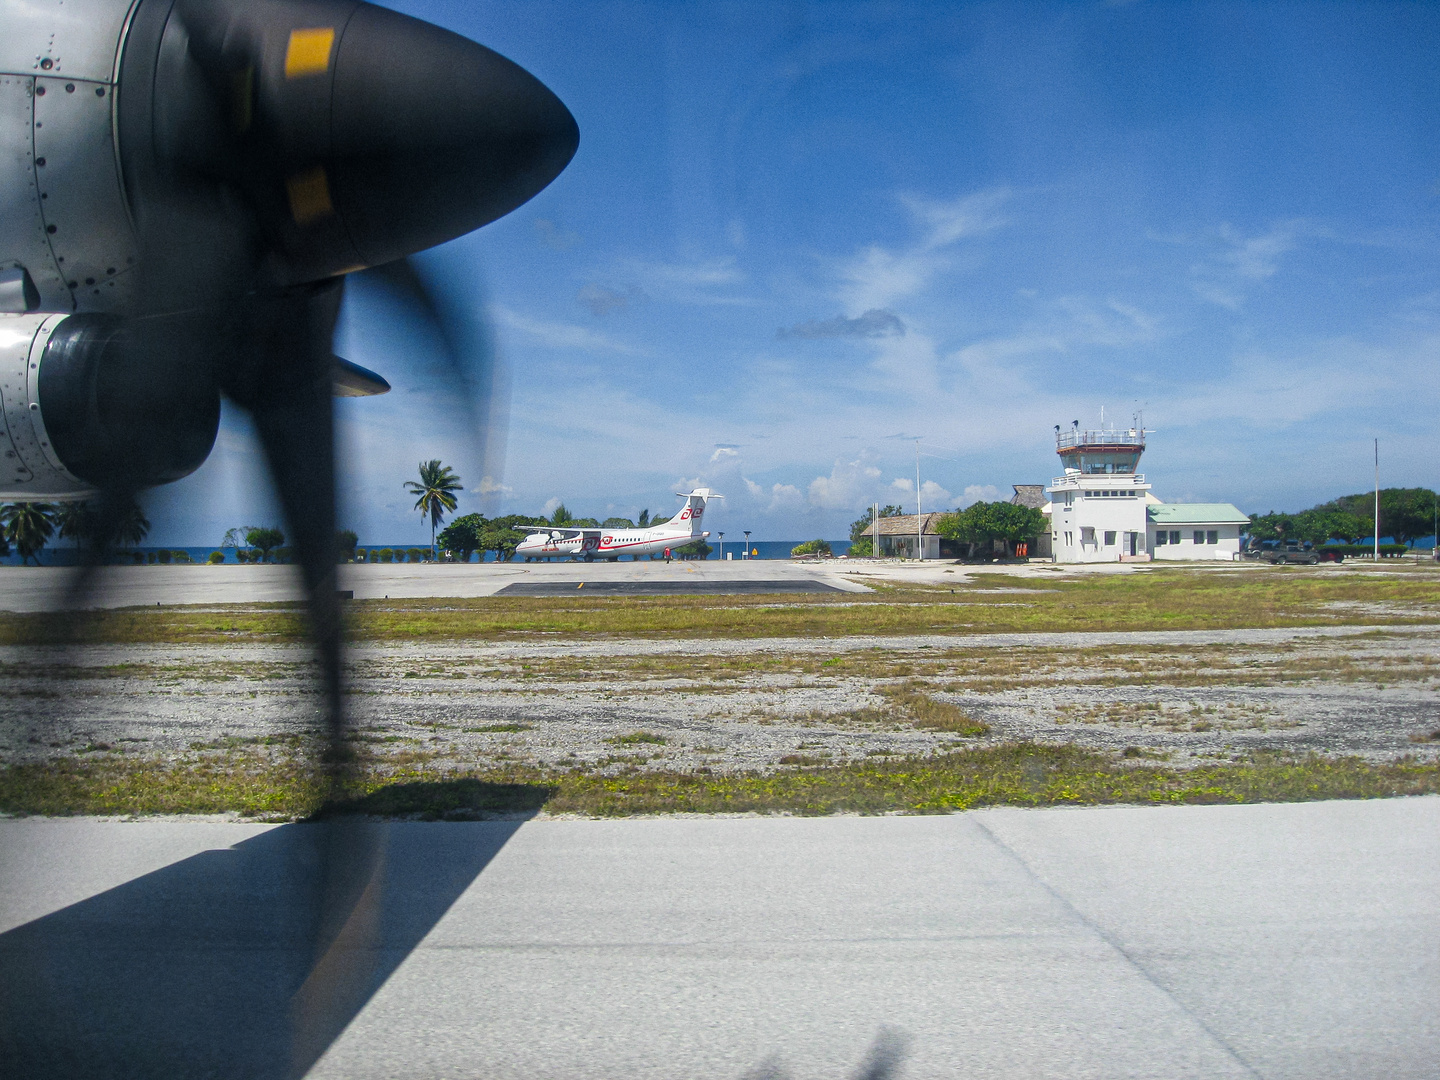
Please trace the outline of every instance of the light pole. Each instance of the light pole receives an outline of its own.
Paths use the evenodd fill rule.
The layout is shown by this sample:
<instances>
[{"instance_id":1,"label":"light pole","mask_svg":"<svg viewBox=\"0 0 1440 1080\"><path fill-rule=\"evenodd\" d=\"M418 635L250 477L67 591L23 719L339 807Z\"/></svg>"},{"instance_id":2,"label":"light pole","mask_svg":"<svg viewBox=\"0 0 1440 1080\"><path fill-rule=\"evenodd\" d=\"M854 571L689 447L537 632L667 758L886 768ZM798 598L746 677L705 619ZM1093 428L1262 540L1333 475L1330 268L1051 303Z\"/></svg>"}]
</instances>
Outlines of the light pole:
<instances>
[{"instance_id":1,"label":"light pole","mask_svg":"<svg viewBox=\"0 0 1440 1080\"><path fill-rule=\"evenodd\" d=\"M745 542L745 548L742 554L742 558L748 560L750 556L749 552L750 552L749 538L751 531L749 530L744 530Z\"/></svg>"},{"instance_id":2,"label":"light pole","mask_svg":"<svg viewBox=\"0 0 1440 1080\"><path fill-rule=\"evenodd\" d=\"M920 440L916 438L916 482L917 504L917 558L923 561L924 556L923 539L923 520L920 489Z\"/></svg>"},{"instance_id":3,"label":"light pole","mask_svg":"<svg viewBox=\"0 0 1440 1080\"><path fill-rule=\"evenodd\" d=\"M719 550L718 561L724 561L723 541L724 531L718 532L719 546Z\"/></svg>"},{"instance_id":4,"label":"light pole","mask_svg":"<svg viewBox=\"0 0 1440 1080\"><path fill-rule=\"evenodd\" d=\"M1374 548L1373 561L1378 563L1380 557L1379 553L1380 515L1379 509L1380 505L1380 498L1378 456L1378 438L1375 438L1375 486L1374 509Z\"/></svg>"}]
</instances>

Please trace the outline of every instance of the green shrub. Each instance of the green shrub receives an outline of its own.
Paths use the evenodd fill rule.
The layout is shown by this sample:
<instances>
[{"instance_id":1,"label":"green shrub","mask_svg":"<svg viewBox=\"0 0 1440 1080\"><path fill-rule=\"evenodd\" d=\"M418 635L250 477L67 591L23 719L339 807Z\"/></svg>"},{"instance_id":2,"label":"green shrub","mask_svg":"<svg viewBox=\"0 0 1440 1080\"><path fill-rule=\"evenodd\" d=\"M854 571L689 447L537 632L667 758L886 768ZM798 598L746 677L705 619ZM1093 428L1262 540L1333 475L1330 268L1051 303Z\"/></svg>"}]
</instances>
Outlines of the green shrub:
<instances>
[{"instance_id":1,"label":"green shrub","mask_svg":"<svg viewBox=\"0 0 1440 1080\"><path fill-rule=\"evenodd\" d=\"M395 550L390 548L381 548L379 554L381 563L390 563L394 561L395 557Z\"/></svg>"},{"instance_id":2,"label":"green shrub","mask_svg":"<svg viewBox=\"0 0 1440 1080\"><path fill-rule=\"evenodd\" d=\"M379 562L379 549L370 549L367 555L368 562L373 563Z\"/></svg>"},{"instance_id":3,"label":"green shrub","mask_svg":"<svg viewBox=\"0 0 1440 1080\"><path fill-rule=\"evenodd\" d=\"M810 541L804 542L792 548L791 556L815 555L828 556L832 555L832 550L828 542L822 539L817 539Z\"/></svg>"},{"instance_id":4,"label":"green shrub","mask_svg":"<svg viewBox=\"0 0 1440 1080\"><path fill-rule=\"evenodd\" d=\"M168 550L162 549L156 553L156 558L160 564L168 565L172 559L172 553Z\"/></svg>"},{"instance_id":5,"label":"green shrub","mask_svg":"<svg viewBox=\"0 0 1440 1080\"><path fill-rule=\"evenodd\" d=\"M868 536L853 542L848 550L849 557L871 557L873 554L873 539Z\"/></svg>"},{"instance_id":6,"label":"green shrub","mask_svg":"<svg viewBox=\"0 0 1440 1080\"><path fill-rule=\"evenodd\" d=\"M1373 556L1375 549L1373 542L1369 544L1328 544L1316 548L1317 552L1341 555L1347 557L1358 557ZM1378 546L1381 557L1392 557L1402 555L1412 550L1404 544L1387 544L1383 543Z\"/></svg>"},{"instance_id":7,"label":"green shrub","mask_svg":"<svg viewBox=\"0 0 1440 1080\"><path fill-rule=\"evenodd\" d=\"M414 563L418 563L422 561L422 554L421 549L412 547L406 550L406 556L409 562Z\"/></svg>"},{"instance_id":8,"label":"green shrub","mask_svg":"<svg viewBox=\"0 0 1440 1080\"><path fill-rule=\"evenodd\" d=\"M211 552L206 562L211 565L217 565L225 562L225 554L221 551L217 550Z\"/></svg>"},{"instance_id":9,"label":"green shrub","mask_svg":"<svg viewBox=\"0 0 1440 1080\"><path fill-rule=\"evenodd\" d=\"M177 550L172 553L173 561L178 564L181 563L188 564L192 562L191 558L188 552L181 550Z\"/></svg>"},{"instance_id":10,"label":"green shrub","mask_svg":"<svg viewBox=\"0 0 1440 1080\"><path fill-rule=\"evenodd\" d=\"M133 561L135 565L143 565L145 562L145 558L144 553L137 551L132 553Z\"/></svg>"},{"instance_id":11,"label":"green shrub","mask_svg":"<svg viewBox=\"0 0 1440 1080\"><path fill-rule=\"evenodd\" d=\"M157 564L157 553L153 551L146 554L146 562L151 565Z\"/></svg>"}]
</instances>

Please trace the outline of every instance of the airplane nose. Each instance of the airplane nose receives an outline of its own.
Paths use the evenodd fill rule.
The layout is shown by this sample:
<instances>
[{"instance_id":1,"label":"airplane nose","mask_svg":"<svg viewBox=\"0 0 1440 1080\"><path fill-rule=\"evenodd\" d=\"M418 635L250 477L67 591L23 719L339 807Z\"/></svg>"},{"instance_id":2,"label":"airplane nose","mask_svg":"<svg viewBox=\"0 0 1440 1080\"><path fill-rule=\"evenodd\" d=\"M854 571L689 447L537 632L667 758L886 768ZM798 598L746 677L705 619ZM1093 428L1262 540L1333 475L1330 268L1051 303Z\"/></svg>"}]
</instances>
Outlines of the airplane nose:
<instances>
[{"instance_id":1,"label":"airplane nose","mask_svg":"<svg viewBox=\"0 0 1440 1080\"><path fill-rule=\"evenodd\" d=\"M463 235L508 213L538 193L566 167L579 145L577 122L559 98L526 70L488 48L441 28L383 8L362 4L351 15L337 44L330 114L331 198L363 264L384 263Z\"/></svg>"},{"instance_id":2,"label":"airplane nose","mask_svg":"<svg viewBox=\"0 0 1440 1080\"><path fill-rule=\"evenodd\" d=\"M356 0L154 0L153 39L141 30L127 46L127 64L157 55L155 76L134 66L126 144L151 145L181 185L214 174L248 195L279 282L293 284L395 260L463 235L515 209L548 185L568 164L580 141L576 121L556 95L522 67L480 44L421 20ZM153 121L143 103L153 92ZM215 134L221 116L229 139ZM163 49L159 34L177 43ZM178 19L164 14L172 1Z\"/></svg>"}]
</instances>

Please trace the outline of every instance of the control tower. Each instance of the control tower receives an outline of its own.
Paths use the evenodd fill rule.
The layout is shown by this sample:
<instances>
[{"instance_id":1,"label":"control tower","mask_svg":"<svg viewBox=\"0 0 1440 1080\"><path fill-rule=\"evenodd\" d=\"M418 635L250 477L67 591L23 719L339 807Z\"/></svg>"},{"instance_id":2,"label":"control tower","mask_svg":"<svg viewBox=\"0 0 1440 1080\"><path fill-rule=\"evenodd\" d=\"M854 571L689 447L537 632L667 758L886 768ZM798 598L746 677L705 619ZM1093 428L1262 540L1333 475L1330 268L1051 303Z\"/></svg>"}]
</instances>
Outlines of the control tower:
<instances>
[{"instance_id":1,"label":"control tower","mask_svg":"<svg viewBox=\"0 0 1440 1080\"><path fill-rule=\"evenodd\" d=\"M1083 475L1136 473L1139 459L1145 448L1145 432L1143 428L1132 428L1120 431L1081 431L1076 423L1068 431L1056 426L1057 453L1067 474L1073 472Z\"/></svg>"},{"instance_id":2,"label":"control tower","mask_svg":"<svg viewBox=\"0 0 1440 1080\"><path fill-rule=\"evenodd\" d=\"M1082 431L1076 422L1069 431L1056 427L1056 448L1065 474L1053 479L1047 490L1051 500L1052 549L1056 563L1105 562L1148 559L1146 510L1150 486L1136 469L1145 447L1145 430L1139 426L1121 430Z\"/></svg>"}]
</instances>

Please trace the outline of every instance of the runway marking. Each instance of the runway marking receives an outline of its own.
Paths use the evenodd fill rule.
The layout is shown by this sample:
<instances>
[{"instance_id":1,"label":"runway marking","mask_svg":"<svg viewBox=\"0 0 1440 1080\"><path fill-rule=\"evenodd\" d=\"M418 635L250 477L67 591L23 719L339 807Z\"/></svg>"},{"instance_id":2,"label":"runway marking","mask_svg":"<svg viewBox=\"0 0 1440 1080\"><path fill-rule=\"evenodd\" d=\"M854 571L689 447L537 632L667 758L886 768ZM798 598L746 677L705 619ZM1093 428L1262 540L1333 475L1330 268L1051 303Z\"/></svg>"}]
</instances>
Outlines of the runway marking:
<instances>
[{"instance_id":1,"label":"runway marking","mask_svg":"<svg viewBox=\"0 0 1440 1080\"><path fill-rule=\"evenodd\" d=\"M1260 1074L1218 1030L1180 997L1178 992L1165 984L1120 939L1083 913L1070 899L1048 881L1017 851L991 830L983 820L975 819L975 825L996 848L1016 864L1027 877L1051 897L1063 910L1121 957L1144 981L1148 983L1212 1040L1216 1046L1248 1075L1259 1080Z\"/></svg>"}]
</instances>

